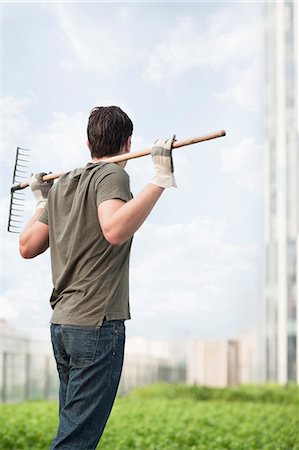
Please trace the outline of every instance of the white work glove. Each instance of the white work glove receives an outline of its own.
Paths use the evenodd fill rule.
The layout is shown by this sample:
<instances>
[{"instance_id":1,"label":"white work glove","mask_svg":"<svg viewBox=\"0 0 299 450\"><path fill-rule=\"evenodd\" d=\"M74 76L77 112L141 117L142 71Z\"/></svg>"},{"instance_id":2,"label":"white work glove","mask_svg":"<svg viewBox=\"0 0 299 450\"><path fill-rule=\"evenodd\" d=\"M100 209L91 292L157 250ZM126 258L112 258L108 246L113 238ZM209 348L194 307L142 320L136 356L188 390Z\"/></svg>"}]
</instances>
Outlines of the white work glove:
<instances>
[{"instance_id":1,"label":"white work glove","mask_svg":"<svg viewBox=\"0 0 299 450\"><path fill-rule=\"evenodd\" d=\"M29 181L29 185L36 199L36 209L43 208L44 208L46 203L47 203L48 195L49 191L53 184L53 180L47 181L43 181L42 177L48 174L44 172L41 173L35 174L34 173L31 177Z\"/></svg>"},{"instance_id":2,"label":"white work glove","mask_svg":"<svg viewBox=\"0 0 299 450\"><path fill-rule=\"evenodd\" d=\"M173 171L174 173L172 154L172 147L175 140L175 134L173 137L166 140L164 139L158 139L154 144L152 148L151 153L154 165L155 170L155 174L151 182L152 183L163 188L173 187L177 187L174 176Z\"/></svg>"}]
</instances>

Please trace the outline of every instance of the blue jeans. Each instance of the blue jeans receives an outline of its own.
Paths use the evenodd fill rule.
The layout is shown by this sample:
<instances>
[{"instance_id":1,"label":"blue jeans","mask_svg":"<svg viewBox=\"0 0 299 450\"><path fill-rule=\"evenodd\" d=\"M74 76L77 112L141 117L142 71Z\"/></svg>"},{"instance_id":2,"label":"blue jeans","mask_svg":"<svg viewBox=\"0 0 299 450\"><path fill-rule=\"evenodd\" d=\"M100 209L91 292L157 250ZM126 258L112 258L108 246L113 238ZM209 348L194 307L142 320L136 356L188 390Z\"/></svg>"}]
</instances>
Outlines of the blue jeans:
<instances>
[{"instance_id":1,"label":"blue jeans","mask_svg":"<svg viewBox=\"0 0 299 450\"><path fill-rule=\"evenodd\" d=\"M62 325L51 324L51 337L53 349L60 381L59 400L59 425L57 435L53 441L50 450L58 449L79 450L94 450L99 442L112 408L119 383L123 362L125 338L125 326L123 320L115 320L109 321L105 320L100 328Z\"/></svg>"}]
</instances>

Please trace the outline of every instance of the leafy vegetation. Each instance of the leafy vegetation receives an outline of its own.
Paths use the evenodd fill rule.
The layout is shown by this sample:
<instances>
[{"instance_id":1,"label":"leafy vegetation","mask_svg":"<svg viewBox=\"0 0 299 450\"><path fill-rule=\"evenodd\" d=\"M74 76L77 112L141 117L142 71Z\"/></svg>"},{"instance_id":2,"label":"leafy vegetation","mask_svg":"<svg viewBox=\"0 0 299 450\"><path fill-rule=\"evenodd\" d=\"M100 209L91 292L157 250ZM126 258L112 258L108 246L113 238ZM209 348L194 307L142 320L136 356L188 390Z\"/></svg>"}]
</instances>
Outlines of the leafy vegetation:
<instances>
[{"instance_id":1,"label":"leafy vegetation","mask_svg":"<svg viewBox=\"0 0 299 450\"><path fill-rule=\"evenodd\" d=\"M299 450L299 387L294 385L284 387L272 386L250 386L225 389L214 389L203 387L190 387L182 385L154 385L134 390L129 396L117 399L101 442L97 448L104 450L220 450L224 449L237 450L263 449L268 450ZM47 450L55 433L57 425L57 402L35 401L16 404L0 405L0 450Z\"/></svg>"},{"instance_id":2,"label":"leafy vegetation","mask_svg":"<svg viewBox=\"0 0 299 450\"><path fill-rule=\"evenodd\" d=\"M279 386L275 384L257 385L244 385L227 388L214 388L203 386L188 386L184 384L170 385L172 384L158 384L137 388L130 394L131 397L150 398L166 398L170 399L187 398L194 400L214 400L237 401L249 401L267 403L299 404L299 385L290 383L284 386Z\"/></svg>"}]
</instances>

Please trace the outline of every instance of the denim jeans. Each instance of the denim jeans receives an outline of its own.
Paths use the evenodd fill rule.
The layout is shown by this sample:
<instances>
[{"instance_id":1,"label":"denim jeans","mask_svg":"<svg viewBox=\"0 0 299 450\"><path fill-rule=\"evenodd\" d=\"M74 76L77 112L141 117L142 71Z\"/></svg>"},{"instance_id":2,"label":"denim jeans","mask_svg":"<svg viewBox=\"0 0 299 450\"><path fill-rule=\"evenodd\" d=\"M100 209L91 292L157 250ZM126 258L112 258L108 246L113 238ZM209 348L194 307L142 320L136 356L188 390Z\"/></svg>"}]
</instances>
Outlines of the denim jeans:
<instances>
[{"instance_id":1,"label":"denim jeans","mask_svg":"<svg viewBox=\"0 0 299 450\"><path fill-rule=\"evenodd\" d=\"M119 383L123 362L125 338L125 326L123 320L115 320L109 321L105 320L100 328L51 324L51 337L53 349L60 381L59 398L59 425L57 435L53 441L50 450L62 449L75 450L94 450L99 442L112 408Z\"/></svg>"}]
</instances>

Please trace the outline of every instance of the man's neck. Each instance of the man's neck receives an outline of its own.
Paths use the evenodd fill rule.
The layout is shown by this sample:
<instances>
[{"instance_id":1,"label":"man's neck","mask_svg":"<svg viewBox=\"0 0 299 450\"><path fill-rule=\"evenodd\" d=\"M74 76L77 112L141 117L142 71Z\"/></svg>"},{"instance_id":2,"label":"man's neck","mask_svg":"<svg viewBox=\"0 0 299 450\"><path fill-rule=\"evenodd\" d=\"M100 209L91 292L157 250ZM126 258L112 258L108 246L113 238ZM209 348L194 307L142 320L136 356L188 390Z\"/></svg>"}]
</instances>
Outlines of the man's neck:
<instances>
[{"instance_id":1,"label":"man's neck","mask_svg":"<svg viewBox=\"0 0 299 450\"><path fill-rule=\"evenodd\" d=\"M127 152L121 152L111 155L107 155L100 158L93 157L92 159L92 163L94 164L98 163L102 161L109 162L109 159L113 157L119 156L124 154ZM125 161L115 162L113 162L119 165L124 168L127 162L126 159Z\"/></svg>"}]
</instances>

